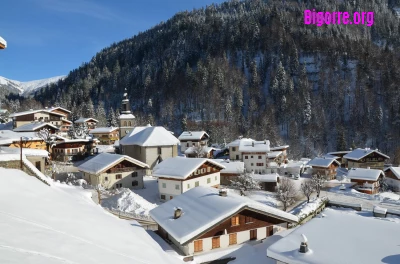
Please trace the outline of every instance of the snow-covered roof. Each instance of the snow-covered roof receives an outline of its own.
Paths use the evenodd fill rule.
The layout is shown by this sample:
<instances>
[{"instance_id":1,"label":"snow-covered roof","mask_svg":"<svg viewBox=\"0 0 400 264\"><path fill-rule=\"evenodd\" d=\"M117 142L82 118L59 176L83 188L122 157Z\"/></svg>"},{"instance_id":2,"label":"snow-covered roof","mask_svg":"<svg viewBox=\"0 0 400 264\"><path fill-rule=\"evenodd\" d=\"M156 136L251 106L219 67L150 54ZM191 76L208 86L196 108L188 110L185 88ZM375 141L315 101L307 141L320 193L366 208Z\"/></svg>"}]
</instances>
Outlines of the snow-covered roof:
<instances>
[{"instance_id":1,"label":"snow-covered roof","mask_svg":"<svg viewBox=\"0 0 400 264\"><path fill-rule=\"evenodd\" d=\"M130 157L125 155L114 154L106 153L101 153L89 160L78 166L78 170L89 173L93 174L97 174L101 173L114 166L125 160L130 162L140 167L144 168L148 168L150 167L146 164Z\"/></svg>"},{"instance_id":2,"label":"snow-covered roof","mask_svg":"<svg viewBox=\"0 0 400 264\"><path fill-rule=\"evenodd\" d=\"M330 154L326 154L321 157L331 159L336 159L336 160L340 158L341 157L337 156Z\"/></svg>"},{"instance_id":3,"label":"snow-covered roof","mask_svg":"<svg viewBox=\"0 0 400 264\"><path fill-rule=\"evenodd\" d=\"M19 141L22 136L24 140L29 141L33 141L42 140L36 136L35 133L36 132L15 132L11 130L0 130L0 145L9 145L16 141Z\"/></svg>"},{"instance_id":4,"label":"snow-covered roof","mask_svg":"<svg viewBox=\"0 0 400 264\"><path fill-rule=\"evenodd\" d=\"M135 127L130 134L125 136L120 142L121 145L129 145L150 146L170 146L179 144L179 140L163 127L159 126L154 127L150 126L144 127Z\"/></svg>"},{"instance_id":5,"label":"snow-covered roof","mask_svg":"<svg viewBox=\"0 0 400 264\"><path fill-rule=\"evenodd\" d=\"M340 165L340 163L335 159L337 158L329 158L321 157L317 157L309 161L307 165L315 167L319 167L328 168L332 163L336 163L339 167Z\"/></svg>"},{"instance_id":6,"label":"snow-covered roof","mask_svg":"<svg viewBox=\"0 0 400 264\"><path fill-rule=\"evenodd\" d=\"M268 158L271 159L275 158L282 154L282 151L270 151L272 152L268 152L267 155Z\"/></svg>"},{"instance_id":7,"label":"snow-covered roof","mask_svg":"<svg viewBox=\"0 0 400 264\"><path fill-rule=\"evenodd\" d=\"M32 264L79 263L92 264L96 263L141 264L172 264L183 263L181 260L164 252L161 248L137 222L122 220L109 213L105 212L103 208L94 204L90 197L91 193L81 188L55 183L50 187L36 179L19 170L15 170L0 168L0 206L2 213L0 213L0 223L1 244L0 263L28 263Z\"/></svg>"},{"instance_id":8,"label":"snow-covered roof","mask_svg":"<svg viewBox=\"0 0 400 264\"><path fill-rule=\"evenodd\" d=\"M390 167L384 169L384 172L388 172L386 171L391 170L394 175L400 180L400 167L394 167L390 166Z\"/></svg>"},{"instance_id":9,"label":"snow-covered roof","mask_svg":"<svg viewBox=\"0 0 400 264\"><path fill-rule=\"evenodd\" d=\"M247 197L236 194L232 192L228 192L226 197L219 196L219 190L211 187L200 186L191 189L181 195L177 196L154 209L150 211L150 215L167 233L181 244L184 244L194 239L211 228L244 209L254 210L262 214L264 214L290 222L297 222L298 218L296 216L253 200ZM183 214L177 219L173 219L175 208L181 208Z\"/></svg>"},{"instance_id":10,"label":"snow-covered roof","mask_svg":"<svg viewBox=\"0 0 400 264\"><path fill-rule=\"evenodd\" d=\"M202 165L207 162L212 164L220 168L220 169L224 169L226 167L211 159L201 158L188 158L182 157L176 156L178 157L169 158L156 165L153 169L153 176L160 177L180 179L185 179L189 177L192 173Z\"/></svg>"},{"instance_id":11,"label":"snow-covered roof","mask_svg":"<svg viewBox=\"0 0 400 264\"><path fill-rule=\"evenodd\" d=\"M221 174L225 173L234 174L240 174L244 172L244 162L238 161L234 161L219 159L215 159L213 160L219 163L225 167L226 168L220 171Z\"/></svg>"},{"instance_id":12,"label":"snow-covered roof","mask_svg":"<svg viewBox=\"0 0 400 264\"><path fill-rule=\"evenodd\" d=\"M359 160L374 152L386 158L387 159L391 158L390 157L382 153L377 150L369 149L370 148L363 149L360 148L356 149L343 156L343 158L353 160Z\"/></svg>"},{"instance_id":13,"label":"snow-covered roof","mask_svg":"<svg viewBox=\"0 0 400 264\"><path fill-rule=\"evenodd\" d=\"M90 121L99 122L99 121L93 118L88 118L82 117L73 122L76 123L85 123Z\"/></svg>"},{"instance_id":14,"label":"snow-covered roof","mask_svg":"<svg viewBox=\"0 0 400 264\"><path fill-rule=\"evenodd\" d=\"M242 140L249 141L254 141L253 139L249 138L241 138L237 139L233 141L228 144L227 143L227 147L234 147L239 146L239 145Z\"/></svg>"},{"instance_id":15,"label":"snow-covered roof","mask_svg":"<svg viewBox=\"0 0 400 264\"><path fill-rule=\"evenodd\" d=\"M353 168L348 171L347 178L351 179L360 180L364 180L377 181L379 176L382 175L384 176L384 174L382 170L372 169L357 168Z\"/></svg>"},{"instance_id":16,"label":"snow-covered roof","mask_svg":"<svg viewBox=\"0 0 400 264\"><path fill-rule=\"evenodd\" d=\"M289 145L281 145L283 146L271 147L270 148L271 151L283 150L289 148Z\"/></svg>"},{"instance_id":17,"label":"snow-covered roof","mask_svg":"<svg viewBox=\"0 0 400 264\"><path fill-rule=\"evenodd\" d=\"M347 151L336 151L327 153L327 154L335 156L338 155L342 155L347 154L351 152L351 150Z\"/></svg>"},{"instance_id":18,"label":"snow-covered roof","mask_svg":"<svg viewBox=\"0 0 400 264\"><path fill-rule=\"evenodd\" d=\"M352 210L338 210L327 208L323 211L324 217L316 217L296 229L288 235L267 248L267 256L283 263L294 264L300 264L321 263L326 264L349 263L361 263L365 264L388 263L400 263L399 246L400 228L400 224L398 223L373 217L372 212L370 217L366 216L364 211L362 214ZM302 234L306 236L309 249L309 253L299 253L300 243L303 241Z\"/></svg>"},{"instance_id":19,"label":"snow-covered roof","mask_svg":"<svg viewBox=\"0 0 400 264\"><path fill-rule=\"evenodd\" d=\"M59 130L59 128L49 123L43 122L32 122L34 123L25 124L14 129L14 132L33 132L38 130L44 127L48 126L56 130Z\"/></svg>"},{"instance_id":20,"label":"snow-covered roof","mask_svg":"<svg viewBox=\"0 0 400 264\"><path fill-rule=\"evenodd\" d=\"M22 154L29 157L30 156L48 157L49 156L49 152L45 151L47 150L40 149L22 148ZM6 147L0 147L0 154L20 154L21 149L20 148Z\"/></svg>"},{"instance_id":21,"label":"snow-covered roof","mask_svg":"<svg viewBox=\"0 0 400 264\"><path fill-rule=\"evenodd\" d=\"M49 111L48 109L40 109L38 110L32 110L20 112L14 113L9 116L10 117L12 117L10 118L20 116L27 115L37 113L43 112L41 113L46 113L50 114L64 117L65 115Z\"/></svg>"},{"instance_id":22,"label":"snow-covered roof","mask_svg":"<svg viewBox=\"0 0 400 264\"><path fill-rule=\"evenodd\" d=\"M122 114L118 117L120 120L127 119L133 119L136 117L132 114Z\"/></svg>"},{"instance_id":23,"label":"snow-covered roof","mask_svg":"<svg viewBox=\"0 0 400 264\"><path fill-rule=\"evenodd\" d=\"M242 139L239 143L239 151L242 152L269 152L270 150L270 144L269 140L261 141L257 141L250 139L251 140L246 139Z\"/></svg>"},{"instance_id":24,"label":"snow-covered roof","mask_svg":"<svg viewBox=\"0 0 400 264\"><path fill-rule=\"evenodd\" d=\"M90 130L91 135L92 134L101 133L110 133L119 129L118 127L97 127L97 128Z\"/></svg>"},{"instance_id":25,"label":"snow-covered roof","mask_svg":"<svg viewBox=\"0 0 400 264\"><path fill-rule=\"evenodd\" d=\"M301 168L304 167L304 162L300 161L293 161L291 162L290 162L286 164L283 165L284 168L293 168L297 167Z\"/></svg>"},{"instance_id":26,"label":"snow-covered roof","mask_svg":"<svg viewBox=\"0 0 400 264\"><path fill-rule=\"evenodd\" d=\"M59 110L64 111L70 113L72 112L64 108L60 107L51 107L49 108L45 109L52 112L54 112L52 111Z\"/></svg>"},{"instance_id":27,"label":"snow-covered roof","mask_svg":"<svg viewBox=\"0 0 400 264\"><path fill-rule=\"evenodd\" d=\"M262 182L277 182L279 175L277 173L274 173L270 174L253 174L252 177L256 180Z\"/></svg>"},{"instance_id":28,"label":"snow-covered roof","mask_svg":"<svg viewBox=\"0 0 400 264\"><path fill-rule=\"evenodd\" d=\"M208 139L209 137L209 135L204 131L185 131L177 138L182 141L191 140L201 140L205 135Z\"/></svg>"},{"instance_id":29,"label":"snow-covered roof","mask_svg":"<svg viewBox=\"0 0 400 264\"><path fill-rule=\"evenodd\" d=\"M6 49L7 46L7 42L4 40L5 39L0 36L0 44L2 44Z\"/></svg>"},{"instance_id":30,"label":"snow-covered roof","mask_svg":"<svg viewBox=\"0 0 400 264\"><path fill-rule=\"evenodd\" d=\"M213 150L217 150L215 148L211 147L202 147L201 150L201 154L207 154ZM196 150L196 147L190 147L186 149L184 153L187 154L194 154Z\"/></svg>"}]
</instances>

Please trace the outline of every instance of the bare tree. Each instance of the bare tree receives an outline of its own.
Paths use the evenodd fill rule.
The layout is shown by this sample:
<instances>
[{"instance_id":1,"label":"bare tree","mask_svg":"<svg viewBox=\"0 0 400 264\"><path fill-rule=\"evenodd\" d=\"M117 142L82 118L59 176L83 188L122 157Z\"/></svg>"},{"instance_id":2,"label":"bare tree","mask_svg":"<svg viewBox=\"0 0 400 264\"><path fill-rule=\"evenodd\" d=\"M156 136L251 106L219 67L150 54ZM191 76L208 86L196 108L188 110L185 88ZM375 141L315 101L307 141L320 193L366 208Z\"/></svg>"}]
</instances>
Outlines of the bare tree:
<instances>
[{"instance_id":1,"label":"bare tree","mask_svg":"<svg viewBox=\"0 0 400 264\"><path fill-rule=\"evenodd\" d=\"M319 172L318 173L313 175L311 179L313 185L315 190L317 193L317 198L319 198L321 190L325 185L326 181L326 179L323 175L322 177Z\"/></svg>"},{"instance_id":2,"label":"bare tree","mask_svg":"<svg viewBox=\"0 0 400 264\"><path fill-rule=\"evenodd\" d=\"M231 182L230 186L241 191L241 195L245 195L245 191L246 192L250 190L260 190L261 188L259 181L255 180L252 176L252 173L246 172L240 175L233 180L231 180Z\"/></svg>"},{"instance_id":3,"label":"bare tree","mask_svg":"<svg viewBox=\"0 0 400 264\"><path fill-rule=\"evenodd\" d=\"M292 204L296 201L297 191L295 185L293 181L287 178L281 178L281 182L280 183L276 188L277 196L277 200L282 202L283 206L283 210L286 211L288 206Z\"/></svg>"},{"instance_id":4,"label":"bare tree","mask_svg":"<svg viewBox=\"0 0 400 264\"><path fill-rule=\"evenodd\" d=\"M50 146L55 142L55 137L48 128L44 128L39 131L35 133L36 136L44 141L46 145L46 149L49 153Z\"/></svg>"},{"instance_id":5,"label":"bare tree","mask_svg":"<svg viewBox=\"0 0 400 264\"><path fill-rule=\"evenodd\" d=\"M194 154L196 158L203 158L207 155L206 154L204 150L205 150L203 146L193 146L191 149L193 154Z\"/></svg>"},{"instance_id":6,"label":"bare tree","mask_svg":"<svg viewBox=\"0 0 400 264\"><path fill-rule=\"evenodd\" d=\"M309 203L311 194L315 191L315 189L313 183L311 179L305 179L301 184L300 189L302 192L307 198L307 203Z\"/></svg>"},{"instance_id":7,"label":"bare tree","mask_svg":"<svg viewBox=\"0 0 400 264\"><path fill-rule=\"evenodd\" d=\"M72 139L76 139L87 138L85 137L89 135L89 129L85 122L81 125L74 125L70 126L68 133L69 137Z\"/></svg>"}]
</instances>

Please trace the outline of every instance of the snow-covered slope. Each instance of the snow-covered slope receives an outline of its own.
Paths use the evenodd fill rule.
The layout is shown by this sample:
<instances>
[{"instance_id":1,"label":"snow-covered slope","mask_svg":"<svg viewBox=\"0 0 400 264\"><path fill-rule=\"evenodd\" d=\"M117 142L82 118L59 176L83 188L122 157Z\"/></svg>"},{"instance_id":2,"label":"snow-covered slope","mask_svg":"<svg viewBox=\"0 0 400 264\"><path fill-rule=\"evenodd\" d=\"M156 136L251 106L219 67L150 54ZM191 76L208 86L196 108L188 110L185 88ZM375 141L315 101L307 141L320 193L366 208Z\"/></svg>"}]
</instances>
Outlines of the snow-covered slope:
<instances>
[{"instance_id":1,"label":"snow-covered slope","mask_svg":"<svg viewBox=\"0 0 400 264\"><path fill-rule=\"evenodd\" d=\"M160 247L137 222L131 222L120 219L106 212L90 198L91 192L72 186L55 183L50 187L33 177L29 176L22 171L0 168L0 263L23 263L38 264L79 263L92 264L107 263L168 264L183 263L179 259L165 253Z\"/></svg>"},{"instance_id":2,"label":"snow-covered slope","mask_svg":"<svg viewBox=\"0 0 400 264\"><path fill-rule=\"evenodd\" d=\"M54 83L61 79L65 79L65 76L58 76L45 79L35 80L34 81L22 82L14 80L11 80L4 77L0 76L0 87L6 86L5 87L12 92L27 96L40 89L52 83Z\"/></svg>"}]
</instances>

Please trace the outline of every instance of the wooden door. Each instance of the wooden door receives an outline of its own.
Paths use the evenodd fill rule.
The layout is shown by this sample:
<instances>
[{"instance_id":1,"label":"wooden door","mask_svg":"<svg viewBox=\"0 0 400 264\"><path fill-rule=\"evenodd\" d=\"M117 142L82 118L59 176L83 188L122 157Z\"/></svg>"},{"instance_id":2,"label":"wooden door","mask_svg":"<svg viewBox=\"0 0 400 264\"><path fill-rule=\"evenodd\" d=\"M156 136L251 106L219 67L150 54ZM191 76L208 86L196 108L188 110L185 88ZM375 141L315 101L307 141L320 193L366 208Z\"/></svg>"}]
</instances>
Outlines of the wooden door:
<instances>
[{"instance_id":1,"label":"wooden door","mask_svg":"<svg viewBox=\"0 0 400 264\"><path fill-rule=\"evenodd\" d=\"M268 237L273 235L273 226L267 226L266 229L266 234L267 232L266 236Z\"/></svg>"},{"instance_id":2,"label":"wooden door","mask_svg":"<svg viewBox=\"0 0 400 264\"><path fill-rule=\"evenodd\" d=\"M212 247L213 249L221 247L220 246L220 237L213 237L212 240Z\"/></svg>"},{"instance_id":3,"label":"wooden door","mask_svg":"<svg viewBox=\"0 0 400 264\"><path fill-rule=\"evenodd\" d=\"M231 234L229 234L229 245L233 245L237 244L237 234L235 233Z\"/></svg>"},{"instance_id":4,"label":"wooden door","mask_svg":"<svg viewBox=\"0 0 400 264\"><path fill-rule=\"evenodd\" d=\"M257 231L255 228L254 230L250 230L250 240L256 240L257 238Z\"/></svg>"},{"instance_id":5,"label":"wooden door","mask_svg":"<svg viewBox=\"0 0 400 264\"><path fill-rule=\"evenodd\" d=\"M194 240L194 252L199 252L203 251L203 244L202 242L204 241L200 240L196 240L195 242Z\"/></svg>"}]
</instances>

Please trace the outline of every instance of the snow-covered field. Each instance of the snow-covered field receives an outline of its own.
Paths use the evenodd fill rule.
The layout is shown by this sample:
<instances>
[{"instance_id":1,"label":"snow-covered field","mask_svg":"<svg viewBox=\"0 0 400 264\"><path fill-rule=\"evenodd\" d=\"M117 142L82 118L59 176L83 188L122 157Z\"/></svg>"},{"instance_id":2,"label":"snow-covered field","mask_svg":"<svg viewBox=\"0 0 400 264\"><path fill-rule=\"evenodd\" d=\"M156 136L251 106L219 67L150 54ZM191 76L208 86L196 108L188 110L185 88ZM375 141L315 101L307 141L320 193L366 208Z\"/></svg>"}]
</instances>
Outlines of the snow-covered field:
<instances>
[{"instance_id":1,"label":"snow-covered field","mask_svg":"<svg viewBox=\"0 0 400 264\"><path fill-rule=\"evenodd\" d=\"M0 168L0 263L19 263L42 264L65 263L74 264L83 263L87 264L94 263L137 263L141 264L166 263L183 263L178 259L165 253L162 249L147 233L139 224L119 219L112 215L96 204L90 198L91 192L78 187L55 183L50 187L21 171Z\"/></svg>"},{"instance_id":2,"label":"snow-covered field","mask_svg":"<svg viewBox=\"0 0 400 264\"><path fill-rule=\"evenodd\" d=\"M132 190L132 191L142 197L150 203L153 204L160 205L161 203L159 195L158 187L157 178L149 176L145 176L143 180L144 180L144 187L146 188L142 189Z\"/></svg>"}]
</instances>

